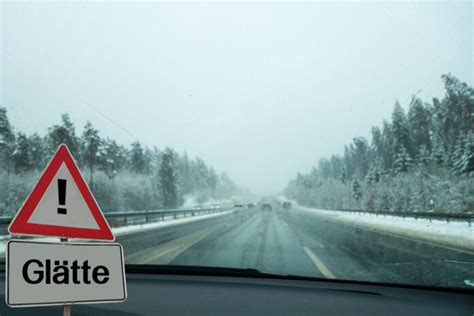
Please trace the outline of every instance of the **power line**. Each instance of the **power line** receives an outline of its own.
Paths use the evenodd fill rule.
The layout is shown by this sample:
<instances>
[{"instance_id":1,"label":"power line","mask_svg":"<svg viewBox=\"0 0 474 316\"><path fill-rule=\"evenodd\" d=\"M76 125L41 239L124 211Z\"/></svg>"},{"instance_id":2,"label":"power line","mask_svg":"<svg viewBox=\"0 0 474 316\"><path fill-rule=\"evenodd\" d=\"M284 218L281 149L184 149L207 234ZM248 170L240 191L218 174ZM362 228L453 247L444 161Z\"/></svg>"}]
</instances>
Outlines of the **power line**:
<instances>
[{"instance_id":1,"label":"power line","mask_svg":"<svg viewBox=\"0 0 474 316\"><path fill-rule=\"evenodd\" d=\"M131 132L114 120L104 113L99 110L89 102L86 101L82 98L78 98L80 105L83 106L85 105L102 116L118 128L128 136L134 141L139 141L137 137L134 136ZM62 73L63 81L67 84L65 85L72 86L73 84L73 78L69 75L70 73L63 69L61 72ZM1 55L2 59L6 57L7 59L14 60L12 55L6 50L2 48Z\"/></svg>"},{"instance_id":2,"label":"power line","mask_svg":"<svg viewBox=\"0 0 474 316\"><path fill-rule=\"evenodd\" d=\"M89 108L95 111L106 119L113 124L122 131L130 137L135 141L139 141L137 137L136 137L129 131L124 127L99 110L92 105L90 103L83 100L79 100L80 104L88 106Z\"/></svg>"}]
</instances>

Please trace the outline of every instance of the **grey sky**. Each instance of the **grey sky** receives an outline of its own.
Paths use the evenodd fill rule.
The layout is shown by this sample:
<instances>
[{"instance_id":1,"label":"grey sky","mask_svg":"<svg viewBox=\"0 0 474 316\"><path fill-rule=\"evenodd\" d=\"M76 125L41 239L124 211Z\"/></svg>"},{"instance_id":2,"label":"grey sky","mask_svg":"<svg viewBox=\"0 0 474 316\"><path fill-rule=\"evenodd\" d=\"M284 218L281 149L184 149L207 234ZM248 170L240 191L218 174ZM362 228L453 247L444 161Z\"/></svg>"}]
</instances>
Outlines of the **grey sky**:
<instances>
[{"instance_id":1,"label":"grey sky","mask_svg":"<svg viewBox=\"0 0 474 316\"><path fill-rule=\"evenodd\" d=\"M49 4L2 3L1 82L0 103L7 108L12 124L21 131L45 133L47 127L59 121L60 113L68 112L78 127L82 128L86 120L91 120L104 136L109 136L127 145L134 140L102 115L107 116L148 146L168 146L203 158L219 171L227 171L238 183L258 193L267 193L281 190L297 171L307 171L320 158L343 151L343 146L356 136L368 136L372 125L380 125L383 118L389 118L396 98L406 107L410 96L420 90L420 96L426 100L444 95L440 75L448 72L473 85L473 4L466 2L373 3L304 3L171 4L157 3L139 4L89 3Z\"/></svg>"}]
</instances>

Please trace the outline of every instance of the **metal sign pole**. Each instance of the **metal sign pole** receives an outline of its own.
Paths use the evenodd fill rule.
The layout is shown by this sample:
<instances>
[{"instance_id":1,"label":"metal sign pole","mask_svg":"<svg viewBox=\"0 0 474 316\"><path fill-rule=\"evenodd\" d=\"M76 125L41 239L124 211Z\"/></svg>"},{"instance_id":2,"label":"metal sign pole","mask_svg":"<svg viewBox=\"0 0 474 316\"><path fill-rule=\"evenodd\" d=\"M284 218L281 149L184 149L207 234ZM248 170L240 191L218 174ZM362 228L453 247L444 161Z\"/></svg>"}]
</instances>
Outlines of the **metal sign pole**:
<instances>
[{"instance_id":1,"label":"metal sign pole","mask_svg":"<svg viewBox=\"0 0 474 316\"><path fill-rule=\"evenodd\" d=\"M71 316L71 308L72 306L68 304L64 304L63 307L63 316ZM60 241L62 242L66 242L69 240L66 238L60 238Z\"/></svg>"},{"instance_id":2,"label":"metal sign pole","mask_svg":"<svg viewBox=\"0 0 474 316\"><path fill-rule=\"evenodd\" d=\"M63 305L63 316L71 316L71 305L65 305L67 304Z\"/></svg>"}]
</instances>

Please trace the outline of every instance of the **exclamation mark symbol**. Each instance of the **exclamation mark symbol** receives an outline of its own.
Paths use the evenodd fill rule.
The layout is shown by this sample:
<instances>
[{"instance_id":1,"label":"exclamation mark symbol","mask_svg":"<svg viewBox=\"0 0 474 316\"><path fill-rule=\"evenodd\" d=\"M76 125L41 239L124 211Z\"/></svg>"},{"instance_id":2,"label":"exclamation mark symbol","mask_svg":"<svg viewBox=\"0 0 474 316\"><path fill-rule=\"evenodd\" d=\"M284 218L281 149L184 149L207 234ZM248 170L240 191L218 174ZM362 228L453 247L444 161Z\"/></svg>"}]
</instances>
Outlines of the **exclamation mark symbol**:
<instances>
[{"instance_id":1,"label":"exclamation mark symbol","mask_svg":"<svg viewBox=\"0 0 474 316\"><path fill-rule=\"evenodd\" d=\"M66 186L67 180L63 179L57 179L58 185L58 195L59 205L61 206L65 206L66 198ZM67 213L67 209L65 208L57 208L58 214L61 214L66 215Z\"/></svg>"}]
</instances>

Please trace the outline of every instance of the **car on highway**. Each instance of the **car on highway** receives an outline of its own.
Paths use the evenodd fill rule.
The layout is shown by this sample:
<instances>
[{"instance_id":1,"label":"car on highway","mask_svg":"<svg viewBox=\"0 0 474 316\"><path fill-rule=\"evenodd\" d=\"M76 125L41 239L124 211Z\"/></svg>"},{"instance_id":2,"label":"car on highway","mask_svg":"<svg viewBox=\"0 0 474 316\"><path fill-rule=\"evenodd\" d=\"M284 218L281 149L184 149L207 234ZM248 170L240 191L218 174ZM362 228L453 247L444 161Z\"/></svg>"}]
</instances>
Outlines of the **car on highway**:
<instances>
[{"instance_id":1,"label":"car on highway","mask_svg":"<svg viewBox=\"0 0 474 316\"><path fill-rule=\"evenodd\" d=\"M292 205L290 202L286 201L282 203L282 204L283 209L287 209L285 210L291 209Z\"/></svg>"},{"instance_id":2,"label":"car on highway","mask_svg":"<svg viewBox=\"0 0 474 316\"><path fill-rule=\"evenodd\" d=\"M250 209L256 208L254 207L256 206L252 203L248 203L250 204L247 204L247 208Z\"/></svg>"},{"instance_id":3,"label":"car on highway","mask_svg":"<svg viewBox=\"0 0 474 316\"><path fill-rule=\"evenodd\" d=\"M260 208L262 210L266 210L271 211L272 209L272 205L269 203L263 203Z\"/></svg>"}]
</instances>

